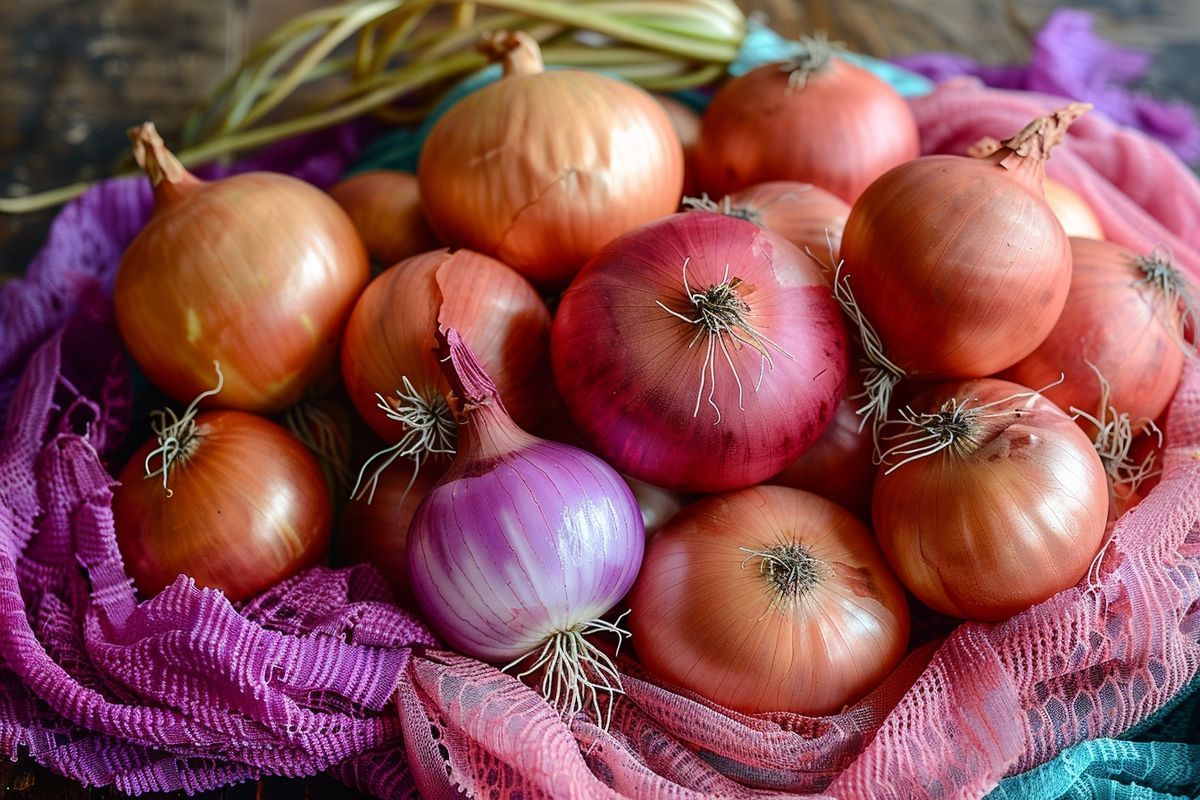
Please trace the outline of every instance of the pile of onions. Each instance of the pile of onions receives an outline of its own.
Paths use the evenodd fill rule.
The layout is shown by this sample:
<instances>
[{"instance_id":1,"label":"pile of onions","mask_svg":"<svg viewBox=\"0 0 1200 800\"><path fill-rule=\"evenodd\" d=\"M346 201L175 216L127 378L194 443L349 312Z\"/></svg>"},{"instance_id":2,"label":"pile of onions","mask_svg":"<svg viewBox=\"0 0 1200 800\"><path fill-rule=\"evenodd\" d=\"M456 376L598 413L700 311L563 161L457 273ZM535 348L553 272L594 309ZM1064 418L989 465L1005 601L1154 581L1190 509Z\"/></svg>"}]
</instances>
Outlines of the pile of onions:
<instances>
[{"instance_id":1,"label":"pile of onions","mask_svg":"<svg viewBox=\"0 0 1200 800\"><path fill-rule=\"evenodd\" d=\"M1118 244L1074 237L1070 242L1073 266L1070 288L1060 319L1039 347L1004 373L1005 378L1029 386L1047 385L1064 375L1064 380L1043 393L1065 410L1075 408L1097 417L1103 417L1111 406L1135 421L1155 420L1164 410L1178 385L1186 353L1192 349L1185 339L1185 322L1193 316L1191 294L1185 278L1163 253L1136 255ZM1098 372L1111 388L1106 402L1101 402L1102 387Z\"/></svg>"},{"instance_id":2,"label":"pile of onions","mask_svg":"<svg viewBox=\"0 0 1200 800\"><path fill-rule=\"evenodd\" d=\"M834 713L863 696L889 674L908 648L909 624L907 601L867 528L844 509L813 494L782 487L760 486L701 500L677 515L647 546L643 569L630 595L630 623L640 661L655 675L742 713L785 711L814 715Z\"/></svg>"},{"instance_id":3,"label":"pile of onions","mask_svg":"<svg viewBox=\"0 0 1200 800\"><path fill-rule=\"evenodd\" d=\"M934 387L913 400L904 431L884 457L886 467L876 478L872 506L875 533L890 563L910 592L935 610L958 617L980 620L1002 620L1077 583L1086 572L1100 546L1107 524L1108 488L1105 471L1091 441L1067 414L1040 394L1008 381L988 378Z\"/></svg>"},{"instance_id":4,"label":"pile of onions","mask_svg":"<svg viewBox=\"0 0 1200 800\"><path fill-rule=\"evenodd\" d=\"M919 155L917 125L906 102L890 85L868 72L837 57L824 39L805 39L806 51L786 64L767 64L724 83L703 115L697 158L701 189L718 197L757 183L778 180L809 182L851 203L882 173Z\"/></svg>"},{"instance_id":5,"label":"pile of onions","mask_svg":"<svg viewBox=\"0 0 1200 800\"><path fill-rule=\"evenodd\" d=\"M339 337L353 304L369 277L368 257L350 219L327 194L291 176L258 171L204 183L187 172L164 146L152 123L130 130L136 159L153 181L156 205L153 216L125 251L115 279L114 301L117 324L128 350L151 381L177 401L185 404L208 388L214 360L224 368L225 384L218 401L224 407L263 412L280 411L293 403L315 383L335 378Z\"/></svg>"},{"instance_id":6,"label":"pile of onions","mask_svg":"<svg viewBox=\"0 0 1200 800\"><path fill-rule=\"evenodd\" d=\"M503 400L522 424L532 424L540 415L548 393L547 351L550 314L532 286L514 271L495 259L467 250L442 250L414 256L389 268L373 280L360 297L346 326L341 363L345 387L358 413L390 447L384 466L400 456L414 461L418 472L428 457L453 453L456 424L446 398L450 388L439 361L437 335L439 325L456 327L476 351L487 370L494 375Z\"/></svg>"},{"instance_id":7,"label":"pile of onions","mask_svg":"<svg viewBox=\"0 0 1200 800\"><path fill-rule=\"evenodd\" d=\"M421 206L417 179L415 175L393 170L372 170L344 179L329 189L329 194L349 215L360 235L372 260L385 268L404 259L440 246L425 220Z\"/></svg>"},{"instance_id":8,"label":"pile of onions","mask_svg":"<svg viewBox=\"0 0 1200 800\"><path fill-rule=\"evenodd\" d=\"M156 435L139 449L122 471L113 494L114 526L126 569L143 596L152 596L186 573L201 587L222 590L231 601L247 600L293 574L322 560L328 545L332 521L330 493L317 460L296 438L278 425L253 413L225 410L196 413L200 401L222 390L218 387L199 395L180 417L169 410L156 412L152 424Z\"/></svg>"},{"instance_id":9,"label":"pile of onions","mask_svg":"<svg viewBox=\"0 0 1200 800\"><path fill-rule=\"evenodd\" d=\"M1065 304L1071 276L1071 254L1067 236L1043 198L1044 161L1071 122L1089 107L1073 104L1051 115L1038 118L987 158L940 155L925 156L896 167L872 183L852 209L842 239L843 274L837 289L844 300L849 286L855 303L846 303L864 328L864 348L880 370L866 380L873 400L867 411L886 414L891 388L904 375L928 379L983 377L1007 368L1032 352L1052 330Z\"/></svg>"},{"instance_id":10,"label":"pile of onions","mask_svg":"<svg viewBox=\"0 0 1200 800\"><path fill-rule=\"evenodd\" d=\"M602 618L627 593L641 565L645 536L637 502L620 476L596 456L578 448L539 439L521 430L510 418L493 383L462 337L452 328L446 332L448 364L463 418L456 460L418 508L408 534L407 555L410 585L423 613L438 634L459 651L487 661L516 664L531 658L524 674L540 673L544 695L556 699L567 716L590 706L601 719L600 698L620 691L620 678L610 658L584 637L598 630L620 631Z\"/></svg>"},{"instance_id":11,"label":"pile of onions","mask_svg":"<svg viewBox=\"0 0 1200 800\"><path fill-rule=\"evenodd\" d=\"M736 218L699 211L672 215L619 238L592 259L562 297L551 332L551 358L557 387L579 433L619 470L660 487L687 491L719 491L751 485L775 474L813 444L831 420L843 391L847 369L846 334L835 302L814 261L778 235Z\"/></svg>"},{"instance_id":12,"label":"pile of onions","mask_svg":"<svg viewBox=\"0 0 1200 800\"><path fill-rule=\"evenodd\" d=\"M544 72L538 44L525 33L500 34L492 45L504 55L504 78L463 98L440 119L425 141L418 168L422 202L431 227L442 241L494 255L535 283L549 288L565 286L586 260L616 236L677 209L684 179L681 144L665 111L652 96L630 84L592 72L565 70Z\"/></svg>"},{"instance_id":13,"label":"pile of onions","mask_svg":"<svg viewBox=\"0 0 1200 800\"><path fill-rule=\"evenodd\" d=\"M831 258L831 265L836 263L843 231L851 208L849 204L829 192L812 185L793 181L770 181L741 189L727 196L719 203L706 199L685 198L685 205L746 220L782 236L803 251L821 260Z\"/></svg>"}]
</instances>

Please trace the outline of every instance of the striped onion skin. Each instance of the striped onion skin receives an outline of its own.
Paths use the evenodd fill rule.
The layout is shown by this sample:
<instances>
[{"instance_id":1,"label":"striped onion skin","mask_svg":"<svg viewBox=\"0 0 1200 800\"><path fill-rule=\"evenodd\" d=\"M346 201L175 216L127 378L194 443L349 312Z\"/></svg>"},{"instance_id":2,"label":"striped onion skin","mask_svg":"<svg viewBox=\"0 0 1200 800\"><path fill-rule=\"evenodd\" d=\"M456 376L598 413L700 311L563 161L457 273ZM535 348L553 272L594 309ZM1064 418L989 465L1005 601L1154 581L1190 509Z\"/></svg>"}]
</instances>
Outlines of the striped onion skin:
<instances>
[{"instance_id":1,"label":"striped onion skin","mask_svg":"<svg viewBox=\"0 0 1200 800\"><path fill-rule=\"evenodd\" d=\"M232 602L248 599L282 580L322 560L328 547L332 523L331 495L316 458L288 431L267 419L248 412L224 410L198 413L190 441L169 469L169 495L160 476L146 477L146 458L160 443L153 437L128 461L114 490L113 507L116 536L128 572L143 597L155 594L183 574L192 577L199 587L221 589Z\"/></svg>"},{"instance_id":2,"label":"striped onion skin","mask_svg":"<svg viewBox=\"0 0 1200 800\"><path fill-rule=\"evenodd\" d=\"M538 439L518 428L509 417L490 380L457 334L451 331L451 355L460 395L466 397L457 456L439 485L428 494L414 517L407 543L408 577L421 609L436 632L456 650L491 662L511 662L535 651L558 633L584 629L616 605L633 584L644 552L644 528L635 496L617 472L591 453L570 446Z\"/></svg>"}]
</instances>

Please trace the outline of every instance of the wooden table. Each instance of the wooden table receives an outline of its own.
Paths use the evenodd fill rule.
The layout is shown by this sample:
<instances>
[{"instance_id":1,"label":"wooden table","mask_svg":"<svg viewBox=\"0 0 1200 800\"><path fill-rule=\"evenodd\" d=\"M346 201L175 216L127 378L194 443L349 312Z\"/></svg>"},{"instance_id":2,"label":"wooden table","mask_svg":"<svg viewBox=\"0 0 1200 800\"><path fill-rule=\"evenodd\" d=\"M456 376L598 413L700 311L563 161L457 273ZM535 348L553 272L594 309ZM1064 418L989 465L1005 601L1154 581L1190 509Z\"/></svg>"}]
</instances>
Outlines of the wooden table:
<instances>
[{"instance_id":1,"label":"wooden table","mask_svg":"<svg viewBox=\"0 0 1200 800\"><path fill-rule=\"evenodd\" d=\"M144 119L154 119L169 139L195 101L204 96L255 40L287 17L329 4L330 0L114 0L5 0L0 10L0 193L36 191L103 174L126 149L125 128ZM857 51L883 57L933 50L960 51L993 64L1022 63L1030 56L1030 38L1059 2L1036 0L741 0L742 7L763 13L775 30L792 35L820 28ZM1095 11L1097 32L1111 40L1150 51L1156 57L1145 87L1162 96L1186 99L1200 107L1200 0L1085 0L1071 5ZM14 765L0 759L0 800L113 797L115 792L87 790L26 761ZM14 218L0 216L0 273L19 273L40 246L53 212ZM330 798L354 795L329 779L294 781L272 779L205 795L209 798Z\"/></svg>"}]
</instances>

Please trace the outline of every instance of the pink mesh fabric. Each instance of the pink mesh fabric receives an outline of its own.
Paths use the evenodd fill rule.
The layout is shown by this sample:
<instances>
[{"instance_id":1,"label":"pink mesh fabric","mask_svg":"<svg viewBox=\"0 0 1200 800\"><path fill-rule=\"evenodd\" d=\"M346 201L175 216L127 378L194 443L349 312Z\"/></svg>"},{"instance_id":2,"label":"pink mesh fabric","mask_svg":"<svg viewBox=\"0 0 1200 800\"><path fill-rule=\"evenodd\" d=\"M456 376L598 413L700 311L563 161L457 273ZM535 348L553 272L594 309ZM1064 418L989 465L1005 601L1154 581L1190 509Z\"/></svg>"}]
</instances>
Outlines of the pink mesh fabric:
<instances>
[{"instance_id":1,"label":"pink mesh fabric","mask_svg":"<svg viewBox=\"0 0 1200 800\"><path fill-rule=\"evenodd\" d=\"M1152 713L1198 673L1200 658L1200 368L1191 363L1171 408L1164 478L1144 502L1116 524L1096 585L1077 587L1000 625L967 624L913 652L881 688L840 714L818 719L782 713L747 717L658 684L625 658L626 690L607 733L582 717L565 724L532 690L493 667L434 648L428 630L389 602L383 582L371 569L313 569L240 608L181 579L155 598L138 604L122 568L111 528L109 451L128 428L129 388L122 354L111 325L108 295L118 254L148 212L148 194L138 182L113 182L93 191L64 211L27 280L0 288L0 703L0 750L12 756L24 747L44 764L87 783L114 784L127 792L181 788L191 792L267 774L300 775L329 769L349 784L382 797L581 798L839 797L848 798L979 797L1008 774L1036 765L1083 738L1116 734ZM1085 120L1051 163L1051 172L1095 202L1111 238L1137 248L1166 241L1194 276L1200 275L1200 192L1189 172L1160 148L1101 119ZM983 135L1006 135L1053 101L953 84L914 104L928 150L958 150ZM357 147L358 132L345 128L333 137L294 143L277 168L300 170L319 183L330 179Z\"/></svg>"}]
</instances>

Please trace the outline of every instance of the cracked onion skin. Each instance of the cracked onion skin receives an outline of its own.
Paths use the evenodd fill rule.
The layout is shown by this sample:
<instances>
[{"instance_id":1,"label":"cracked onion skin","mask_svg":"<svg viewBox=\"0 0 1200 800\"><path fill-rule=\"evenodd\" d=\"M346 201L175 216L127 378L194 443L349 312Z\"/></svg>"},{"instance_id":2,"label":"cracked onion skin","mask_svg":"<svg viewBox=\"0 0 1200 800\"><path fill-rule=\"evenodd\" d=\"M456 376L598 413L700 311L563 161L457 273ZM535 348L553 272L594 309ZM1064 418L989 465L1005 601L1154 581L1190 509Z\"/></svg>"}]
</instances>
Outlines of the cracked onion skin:
<instances>
[{"instance_id":1,"label":"cracked onion skin","mask_svg":"<svg viewBox=\"0 0 1200 800\"><path fill-rule=\"evenodd\" d=\"M543 71L537 44L521 33L499 38L498 47L505 51L504 78L465 97L437 122L425 143L417 171L426 217L441 242L463 246L497 257L543 289L565 286L588 258L615 237L674 211L681 198L684 168L682 146L667 113L651 95L630 84L595 73L570 70Z\"/></svg>"}]
</instances>

